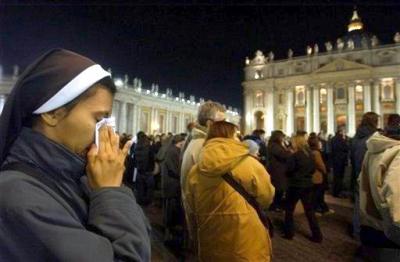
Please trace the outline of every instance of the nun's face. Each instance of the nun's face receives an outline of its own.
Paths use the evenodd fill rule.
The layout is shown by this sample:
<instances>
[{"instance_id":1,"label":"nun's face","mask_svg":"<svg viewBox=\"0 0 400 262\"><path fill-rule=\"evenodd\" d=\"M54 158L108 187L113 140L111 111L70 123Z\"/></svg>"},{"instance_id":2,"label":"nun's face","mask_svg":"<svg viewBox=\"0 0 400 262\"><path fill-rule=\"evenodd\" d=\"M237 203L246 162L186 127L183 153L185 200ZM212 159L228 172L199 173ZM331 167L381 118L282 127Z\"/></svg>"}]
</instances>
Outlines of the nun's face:
<instances>
[{"instance_id":1,"label":"nun's face","mask_svg":"<svg viewBox=\"0 0 400 262\"><path fill-rule=\"evenodd\" d=\"M54 129L57 141L56 141L82 157L85 158L90 146L94 141L95 127L96 123L102 119L111 115L112 108L113 96L109 91L104 88L96 88L94 94L76 104L68 114L58 122Z\"/></svg>"}]
</instances>

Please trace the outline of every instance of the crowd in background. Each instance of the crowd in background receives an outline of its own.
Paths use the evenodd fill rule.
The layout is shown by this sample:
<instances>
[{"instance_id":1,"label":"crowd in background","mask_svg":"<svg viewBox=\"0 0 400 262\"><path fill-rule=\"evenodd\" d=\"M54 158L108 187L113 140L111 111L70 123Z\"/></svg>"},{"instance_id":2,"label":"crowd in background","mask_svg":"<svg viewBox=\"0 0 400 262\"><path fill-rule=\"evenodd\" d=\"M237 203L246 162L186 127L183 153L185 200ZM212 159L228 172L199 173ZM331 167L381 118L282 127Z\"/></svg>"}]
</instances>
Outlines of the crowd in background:
<instances>
[{"instance_id":1,"label":"crowd in background","mask_svg":"<svg viewBox=\"0 0 400 262\"><path fill-rule=\"evenodd\" d=\"M300 131L288 138L281 130L274 130L267 140L264 130L258 129L245 136L240 135L238 127L224 120L224 108L217 103L207 102L199 111L198 121L189 125L186 133L174 135L170 133L153 136L149 136L142 132L137 134L126 162L125 183L133 188L139 204L146 206L152 203L162 207L165 230L165 243L172 244L177 248L190 249L204 261L244 256L257 261L268 261L272 253L269 234L253 234L270 230L264 226L259 214L253 210L247 210L246 198L239 194L231 195L237 189L224 182L227 173L233 176L256 200L265 213L274 212L284 212L282 233L285 238L292 239L295 234L293 214L297 203L301 201L311 231L310 240L319 243L323 241L323 233L320 228L317 217L334 213L325 201L326 192L337 198L350 198L354 204L353 224L348 228L351 236L370 248L377 243L370 243L371 234L378 235L391 243L381 229L362 225L362 213L360 209L360 188L358 182L358 177L362 170L364 155L368 152L367 142L374 134L388 137L392 140L400 137L400 115L392 114L384 131L378 129L379 116L373 112L365 113L353 138L346 136L345 126L339 126L334 136ZM125 141L133 138L131 136L123 135ZM249 225L243 229L243 220ZM372 249L364 248L364 253ZM237 239L238 243L231 243Z\"/></svg>"}]
</instances>

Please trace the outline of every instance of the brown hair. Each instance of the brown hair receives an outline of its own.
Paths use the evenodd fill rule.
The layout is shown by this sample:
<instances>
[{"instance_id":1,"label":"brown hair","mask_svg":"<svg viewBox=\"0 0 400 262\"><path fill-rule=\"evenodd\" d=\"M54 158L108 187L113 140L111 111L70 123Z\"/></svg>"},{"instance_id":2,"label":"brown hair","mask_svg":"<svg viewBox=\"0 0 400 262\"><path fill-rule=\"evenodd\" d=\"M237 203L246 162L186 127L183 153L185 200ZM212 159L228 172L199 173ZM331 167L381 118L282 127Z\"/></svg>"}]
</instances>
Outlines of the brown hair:
<instances>
[{"instance_id":1,"label":"brown hair","mask_svg":"<svg viewBox=\"0 0 400 262\"><path fill-rule=\"evenodd\" d=\"M296 135L291 138L292 146L296 152L302 150L307 156L308 154L309 147L307 142L306 137L305 135Z\"/></svg>"},{"instance_id":2,"label":"brown hair","mask_svg":"<svg viewBox=\"0 0 400 262\"><path fill-rule=\"evenodd\" d=\"M362 120L360 126L365 126L373 130L376 130L378 125L378 121L379 115L374 112L368 112L363 115Z\"/></svg>"},{"instance_id":3,"label":"brown hair","mask_svg":"<svg viewBox=\"0 0 400 262\"><path fill-rule=\"evenodd\" d=\"M208 140L219 137L224 138L233 138L238 128L236 125L226 121L217 121L212 124L209 129L207 139Z\"/></svg>"},{"instance_id":4,"label":"brown hair","mask_svg":"<svg viewBox=\"0 0 400 262\"><path fill-rule=\"evenodd\" d=\"M319 150L320 144L319 138L316 136L310 136L308 139L308 144L311 150Z\"/></svg>"}]
</instances>

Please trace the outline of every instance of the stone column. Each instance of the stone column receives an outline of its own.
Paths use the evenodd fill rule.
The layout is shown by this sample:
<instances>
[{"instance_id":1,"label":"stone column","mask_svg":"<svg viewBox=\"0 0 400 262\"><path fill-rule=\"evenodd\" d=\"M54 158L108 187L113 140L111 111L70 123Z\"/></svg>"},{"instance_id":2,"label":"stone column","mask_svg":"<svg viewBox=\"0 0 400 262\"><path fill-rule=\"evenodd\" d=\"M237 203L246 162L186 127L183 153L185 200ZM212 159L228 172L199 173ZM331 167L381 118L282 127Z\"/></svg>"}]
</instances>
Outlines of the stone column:
<instances>
[{"instance_id":1,"label":"stone column","mask_svg":"<svg viewBox=\"0 0 400 262\"><path fill-rule=\"evenodd\" d=\"M244 115L243 115L245 122L245 134L250 134L252 130L252 124L253 120L252 111L252 92L248 91L245 91L244 93L245 97L244 102Z\"/></svg>"},{"instance_id":2,"label":"stone column","mask_svg":"<svg viewBox=\"0 0 400 262\"><path fill-rule=\"evenodd\" d=\"M373 83L372 91L373 99L373 111L378 114L382 113L381 112L380 107L380 89L378 80L374 80Z\"/></svg>"},{"instance_id":3,"label":"stone column","mask_svg":"<svg viewBox=\"0 0 400 262\"><path fill-rule=\"evenodd\" d=\"M373 84L372 92L373 98L373 112L374 112L379 115L381 115L380 96L380 86L379 79L374 79ZM379 117L378 127L381 127L382 125L382 117Z\"/></svg>"},{"instance_id":4,"label":"stone column","mask_svg":"<svg viewBox=\"0 0 400 262\"><path fill-rule=\"evenodd\" d=\"M136 130L138 129L137 126L137 112L138 108L137 104L133 104L132 111L133 109L132 115L131 113L132 117L132 133L133 137L138 131Z\"/></svg>"},{"instance_id":5,"label":"stone column","mask_svg":"<svg viewBox=\"0 0 400 262\"><path fill-rule=\"evenodd\" d=\"M6 99L5 95L0 95L0 114L2 113L6 100Z\"/></svg>"},{"instance_id":6,"label":"stone column","mask_svg":"<svg viewBox=\"0 0 400 262\"><path fill-rule=\"evenodd\" d=\"M395 91L396 107L396 113L399 114L400 114L400 78L395 78Z\"/></svg>"},{"instance_id":7,"label":"stone column","mask_svg":"<svg viewBox=\"0 0 400 262\"><path fill-rule=\"evenodd\" d=\"M328 135L331 134L333 135L335 133L334 126L335 126L334 123L335 119L334 118L334 113L333 94L333 88L332 86L328 86L327 91L327 131Z\"/></svg>"},{"instance_id":8,"label":"stone column","mask_svg":"<svg viewBox=\"0 0 400 262\"><path fill-rule=\"evenodd\" d=\"M165 124L166 133L171 132L171 113L167 107L166 117Z\"/></svg>"},{"instance_id":9,"label":"stone column","mask_svg":"<svg viewBox=\"0 0 400 262\"><path fill-rule=\"evenodd\" d=\"M126 132L127 118L127 106L126 102L122 101L120 101L120 106L119 123L119 132L121 136L122 134L122 133Z\"/></svg>"},{"instance_id":10,"label":"stone column","mask_svg":"<svg viewBox=\"0 0 400 262\"><path fill-rule=\"evenodd\" d=\"M306 87L306 109L305 116L306 126L306 130L308 133L312 132L312 105L313 107L312 98L312 87L313 86L309 85L307 86Z\"/></svg>"},{"instance_id":11,"label":"stone column","mask_svg":"<svg viewBox=\"0 0 400 262\"><path fill-rule=\"evenodd\" d=\"M319 133L320 131L320 88L318 85L314 87L313 92L313 130L314 132Z\"/></svg>"},{"instance_id":12,"label":"stone column","mask_svg":"<svg viewBox=\"0 0 400 262\"><path fill-rule=\"evenodd\" d=\"M178 126L178 133L179 133L183 132L184 128L184 113L182 112L179 113Z\"/></svg>"},{"instance_id":13,"label":"stone column","mask_svg":"<svg viewBox=\"0 0 400 262\"><path fill-rule=\"evenodd\" d=\"M371 85L369 81L367 81L363 86L363 91L364 97L363 95L364 107L364 113L369 112L372 110L371 105Z\"/></svg>"},{"instance_id":14,"label":"stone column","mask_svg":"<svg viewBox=\"0 0 400 262\"><path fill-rule=\"evenodd\" d=\"M137 111L136 115L137 113L136 124L137 122L136 129L137 127L136 131L137 129L136 133L140 131L144 131L142 130L141 129L141 116L142 118L141 106L139 105L137 105L137 108L136 113Z\"/></svg>"},{"instance_id":15,"label":"stone column","mask_svg":"<svg viewBox=\"0 0 400 262\"><path fill-rule=\"evenodd\" d=\"M348 122L347 120L348 126L348 132L349 136L353 136L355 134L356 128L355 108L355 87L353 83L348 87Z\"/></svg>"},{"instance_id":16,"label":"stone column","mask_svg":"<svg viewBox=\"0 0 400 262\"><path fill-rule=\"evenodd\" d=\"M293 134L294 130L294 95L293 90L290 86L287 91L287 109L286 128L286 135L290 136Z\"/></svg>"},{"instance_id":17,"label":"stone column","mask_svg":"<svg viewBox=\"0 0 400 262\"><path fill-rule=\"evenodd\" d=\"M264 118L266 127L265 132L266 130L266 136L270 136L272 132L274 129L274 121L275 117L274 112L274 103L273 90L270 90L266 95L266 102L267 100L266 109L266 119Z\"/></svg>"}]
</instances>

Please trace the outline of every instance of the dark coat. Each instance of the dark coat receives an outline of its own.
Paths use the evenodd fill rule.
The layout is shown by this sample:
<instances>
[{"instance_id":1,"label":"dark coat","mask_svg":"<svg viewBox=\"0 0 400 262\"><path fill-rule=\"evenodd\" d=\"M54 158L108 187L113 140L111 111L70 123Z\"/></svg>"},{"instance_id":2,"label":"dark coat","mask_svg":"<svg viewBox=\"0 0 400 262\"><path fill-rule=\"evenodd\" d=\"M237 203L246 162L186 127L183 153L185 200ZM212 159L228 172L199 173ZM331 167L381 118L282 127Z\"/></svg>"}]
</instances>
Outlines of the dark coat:
<instances>
[{"instance_id":1,"label":"dark coat","mask_svg":"<svg viewBox=\"0 0 400 262\"><path fill-rule=\"evenodd\" d=\"M29 129L25 128L13 145L6 159L5 163L19 162L28 163L40 169L45 177L56 185L62 195L35 178L18 171L1 171L0 179L0 261L150 261L150 243L148 223L141 209L137 204L131 190L125 187L105 188L89 191L84 174L85 162L79 157L60 145L53 142L42 135ZM86 194L88 202L84 201ZM76 208L71 208L72 203Z\"/></svg>"},{"instance_id":2,"label":"dark coat","mask_svg":"<svg viewBox=\"0 0 400 262\"><path fill-rule=\"evenodd\" d=\"M267 154L268 158L267 165L267 170L271 177L271 181L274 186L276 190L283 190L283 191L287 189L287 178L286 173L287 167L286 163L288 158L293 154L282 146L276 143L271 143L267 148Z\"/></svg>"},{"instance_id":3,"label":"dark coat","mask_svg":"<svg viewBox=\"0 0 400 262\"><path fill-rule=\"evenodd\" d=\"M139 143L139 142L135 145L134 152L134 164L138 171L138 175L144 175L148 173L149 172L153 171L154 167L154 156L153 152L149 143L147 142Z\"/></svg>"},{"instance_id":4,"label":"dark coat","mask_svg":"<svg viewBox=\"0 0 400 262\"><path fill-rule=\"evenodd\" d=\"M178 197L180 194L180 172L179 167L180 149L175 146L176 145L171 144L166 151L165 158L161 165L162 172L161 173L163 198L167 198Z\"/></svg>"},{"instance_id":5,"label":"dark coat","mask_svg":"<svg viewBox=\"0 0 400 262\"><path fill-rule=\"evenodd\" d=\"M360 174L363 161L365 154L367 150L366 142L370 137L376 130L369 128L366 126L360 126L357 130L355 136L352 138L351 143L351 159L355 176L358 177L359 173Z\"/></svg>"},{"instance_id":6,"label":"dark coat","mask_svg":"<svg viewBox=\"0 0 400 262\"><path fill-rule=\"evenodd\" d=\"M305 152L303 150L299 150L290 156L287 161L287 172L289 183L289 187L304 188L313 187L312 177L313 173L314 173L316 168L313 154L310 149Z\"/></svg>"},{"instance_id":7,"label":"dark coat","mask_svg":"<svg viewBox=\"0 0 400 262\"><path fill-rule=\"evenodd\" d=\"M334 170L341 170L344 172L346 166L348 161L349 153L349 147L348 140L339 135L335 135L332 139L331 141L332 151L332 166Z\"/></svg>"}]
</instances>

